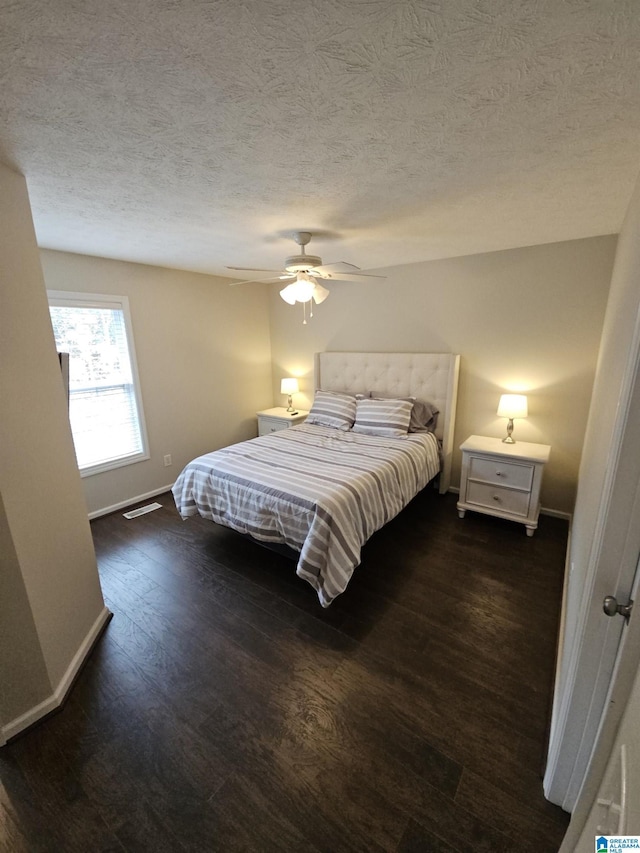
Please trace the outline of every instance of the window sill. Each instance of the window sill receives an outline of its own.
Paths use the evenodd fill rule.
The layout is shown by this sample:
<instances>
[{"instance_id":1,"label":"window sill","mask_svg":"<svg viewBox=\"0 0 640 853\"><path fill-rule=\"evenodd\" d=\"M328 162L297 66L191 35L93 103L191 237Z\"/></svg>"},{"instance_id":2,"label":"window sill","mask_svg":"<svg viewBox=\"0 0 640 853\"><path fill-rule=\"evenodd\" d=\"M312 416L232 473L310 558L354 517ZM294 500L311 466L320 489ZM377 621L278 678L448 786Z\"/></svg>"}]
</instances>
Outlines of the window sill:
<instances>
[{"instance_id":1,"label":"window sill","mask_svg":"<svg viewBox=\"0 0 640 853\"><path fill-rule=\"evenodd\" d=\"M142 453L134 454L87 467L79 470L81 478L103 473L122 467L146 460L150 458L150 453Z\"/></svg>"}]
</instances>

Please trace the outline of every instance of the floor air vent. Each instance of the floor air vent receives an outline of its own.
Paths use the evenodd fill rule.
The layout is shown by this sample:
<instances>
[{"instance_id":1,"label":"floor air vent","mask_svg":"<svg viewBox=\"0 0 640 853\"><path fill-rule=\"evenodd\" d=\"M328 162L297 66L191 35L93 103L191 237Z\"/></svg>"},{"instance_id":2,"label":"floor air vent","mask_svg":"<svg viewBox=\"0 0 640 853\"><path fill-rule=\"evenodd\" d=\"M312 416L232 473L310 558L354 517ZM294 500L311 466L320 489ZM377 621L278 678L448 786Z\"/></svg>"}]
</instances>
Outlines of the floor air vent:
<instances>
[{"instance_id":1,"label":"floor air vent","mask_svg":"<svg viewBox=\"0 0 640 853\"><path fill-rule=\"evenodd\" d=\"M162 508L162 505L156 502L152 503L125 513L124 512L123 516L128 519L132 519L160 508Z\"/></svg>"}]
</instances>

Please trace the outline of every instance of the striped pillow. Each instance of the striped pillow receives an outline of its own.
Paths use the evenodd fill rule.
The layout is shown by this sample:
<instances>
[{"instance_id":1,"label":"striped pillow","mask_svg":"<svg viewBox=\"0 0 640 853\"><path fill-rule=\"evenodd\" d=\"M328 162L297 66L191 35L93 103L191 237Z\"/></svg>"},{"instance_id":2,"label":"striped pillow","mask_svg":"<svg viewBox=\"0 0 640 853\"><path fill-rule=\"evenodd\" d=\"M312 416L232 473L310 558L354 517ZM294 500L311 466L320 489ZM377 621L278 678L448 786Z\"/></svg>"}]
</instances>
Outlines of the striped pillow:
<instances>
[{"instance_id":1,"label":"striped pillow","mask_svg":"<svg viewBox=\"0 0 640 853\"><path fill-rule=\"evenodd\" d=\"M357 402L356 420L352 432L381 436L401 436L407 434L410 422L413 403L408 400L394 399L390 400L372 399L365 398Z\"/></svg>"},{"instance_id":2,"label":"striped pillow","mask_svg":"<svg viewBox=\"0 0 640 853\"><path fill-rule=\"evenodd\" d=\"M355 420L356 408L356 397L351 395L318 390L315 394L314 402L305 423L327 426L347 431L351 428Z\"/></svg>"},{"instance_id":3,"label":"striped pillow","mask_svg":"<svg viewBox=\"0 0 640 853\"><path fill-rule=\"evenodd\" d=\"M412 396L406 397L401 397L393 395L385 395L372 392L371 396L376 399L399 399L412 401L413 407L408 432L435 432L437 424L439 411L432 403L420 400Z\"/></svg>"}]
</instances>

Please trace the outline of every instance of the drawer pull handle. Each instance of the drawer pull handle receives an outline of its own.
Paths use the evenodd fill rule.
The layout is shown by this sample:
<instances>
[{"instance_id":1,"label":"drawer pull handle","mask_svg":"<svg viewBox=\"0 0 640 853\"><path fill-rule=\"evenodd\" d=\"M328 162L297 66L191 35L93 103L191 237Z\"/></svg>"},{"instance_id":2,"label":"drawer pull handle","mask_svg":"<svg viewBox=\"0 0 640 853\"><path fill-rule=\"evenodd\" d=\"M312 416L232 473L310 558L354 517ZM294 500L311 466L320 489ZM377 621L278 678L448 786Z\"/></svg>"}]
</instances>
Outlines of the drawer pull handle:
<instances>
[{"instance_id":1,"label":"drawer pull handle","mask_svg":"<svg viewBox=\"0 0 640 853\"><path fill-rule=\"evenodd\" d=\"M501 502L501 497L497 495L493 495L493 500L497 502Z\"/></svg>"},{"instance_id":2,"label":"drawer pull handle","mask_svg":"<svg viewBox=\"0 0 640 853\"><path fill-rule=\"evenodd\" d=\"M496 476L500 477L501 475L502 477L502 472L499 470L496 471Z\"/></svg>"}]
</instances>

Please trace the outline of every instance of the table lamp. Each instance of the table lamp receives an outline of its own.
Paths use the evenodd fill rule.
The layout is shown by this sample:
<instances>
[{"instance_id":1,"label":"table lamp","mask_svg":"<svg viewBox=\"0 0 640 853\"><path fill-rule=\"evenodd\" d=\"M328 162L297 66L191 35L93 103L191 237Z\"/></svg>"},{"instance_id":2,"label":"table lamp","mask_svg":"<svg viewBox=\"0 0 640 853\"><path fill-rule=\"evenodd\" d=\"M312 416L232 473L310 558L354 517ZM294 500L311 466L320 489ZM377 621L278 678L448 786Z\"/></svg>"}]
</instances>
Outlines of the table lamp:
<instances>
[{"instance_id":1,"label":"table lamp","mask_svg":"<svg viewBox=\"0 0 640 853\"><path fill-rule=\"evenodd\" d=\"M517 418L528 418L528 413L527 398L525 395L513 394L504 394L500 398L497 414L500 417L508 418L507 435L502 441L509 444L516 443L512 436L513 430L513 420Z\"/></svg>"},{"instance_id":2,"label":"table lamp","mask_svg":"<svg viewBox=\"0 0 640 853\"><path fill-rule=\"evenodd\" d=\"M290 413L294 411L292 404L292 394L299 392L298 380L295 378L283 378L281 381L281 394L288 396L288 405L286 411Z\"/></svg>"}]
</instances>

